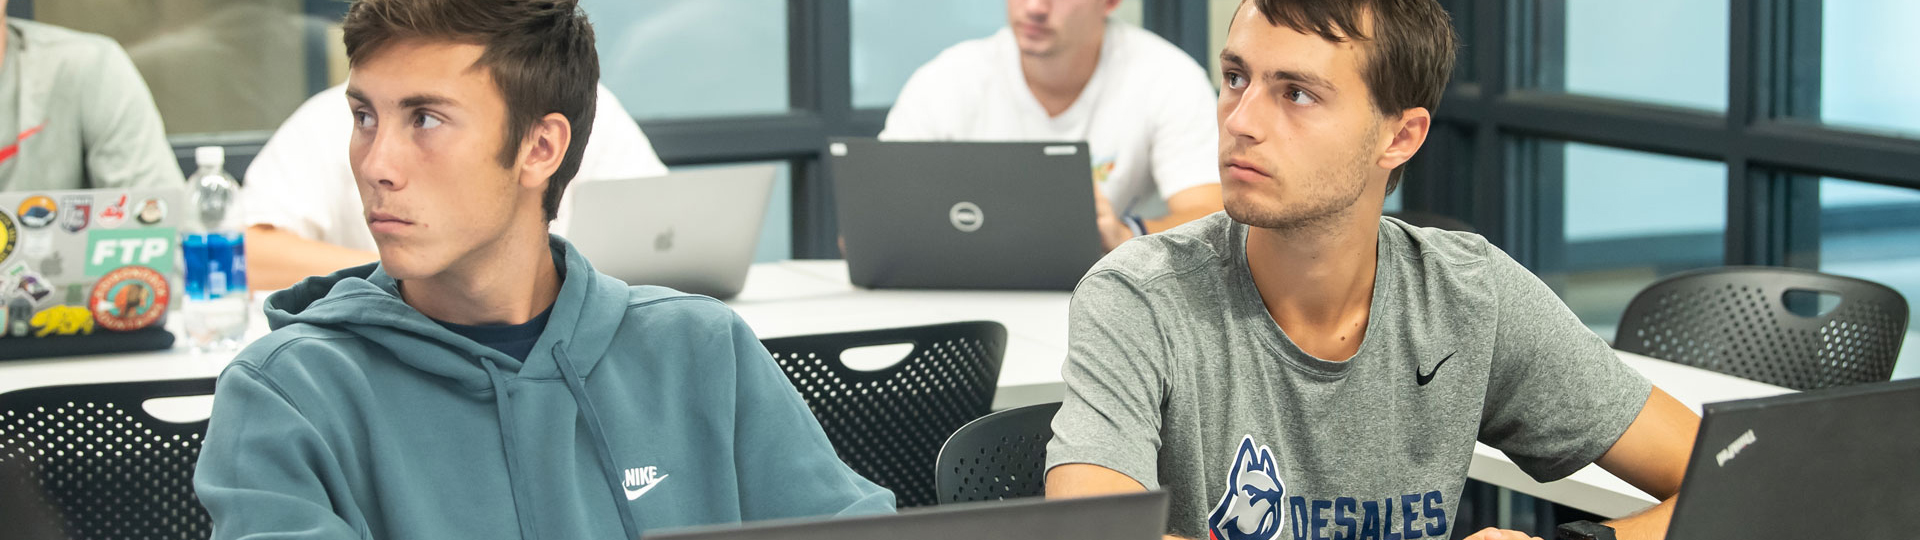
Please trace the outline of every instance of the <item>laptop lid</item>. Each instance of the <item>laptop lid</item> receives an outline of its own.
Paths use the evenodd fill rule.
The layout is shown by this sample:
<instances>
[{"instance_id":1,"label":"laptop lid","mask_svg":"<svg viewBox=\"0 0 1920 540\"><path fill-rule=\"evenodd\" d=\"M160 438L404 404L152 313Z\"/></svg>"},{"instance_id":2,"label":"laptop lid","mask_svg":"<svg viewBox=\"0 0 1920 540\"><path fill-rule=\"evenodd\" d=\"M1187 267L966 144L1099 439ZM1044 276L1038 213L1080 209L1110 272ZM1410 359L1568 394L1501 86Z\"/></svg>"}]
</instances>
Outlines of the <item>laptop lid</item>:
<instances>
[{"instance_id":1,"label":"laptop lid","mask_svg":"<svg viewBox=\"0 0 1920 540\"><path fill-rule=\"evenodd\" d=\"M1860 385L1756 399L1708 404L1667 536L1677 540L1780 538L1909 539L1920 533L1920 402L1920 379Z\"/></svg>"},{"instance_id":2,"label":"laptop lid","mask_svg":"<svg viewBox=\"0 0 1920 540\"><path fill-rule=\"evenodd\" d=\"M178 233L189 212L184 186L170 189L80 190L0 193L0 359L33 358L171 348L174 336L163 328L169 311L178 307L184 299Z\"/></svg>"},{"instance_id":3,"label":"laptop lid","mask_svg":"<svg viewBox=\"0 0 1920 540\"><path fill-rule=\"evenodd\" d=\"M823 520L789 521L697 529L642 536L650 540L758 540L774 538L786 540L897 540L904 537L919 540L961 540L1031 538L1054 540L1157 540L1164 535L1168 501L1166 493L1157 491L1100 497L1050 500L1034 498L946 505L904 511L900 514Z\"/></svg>"},{"instance_id":4,"label":"laptop lid","mask_svg":"<svg viewBox=\"0 0 1920 540\"><path fill-rule=\"evenodd\" d=\"M717 298L729 298L740 293L753 258L777 168L768 164L706 168L675 172L661 177L585 182L574 185L570 199L572 224L567 237L598 271L634 285L658 285Z\"/></svg>"},{"instance_id":5,"label":"laptop lid","mask_svg":"<svg viewBox=\"0 0 1920 540\"><path fill-rule=\"evenodd\" d=\"M877 288L1029 289L1071 290L1087 270L1104 255L1097 230L1090 159L1085 143L990 142L884 142L869 138L836 138L831 140L827 159L833 179L839 223L851 280L857 286Z\"/></svg>"}]
</instances>

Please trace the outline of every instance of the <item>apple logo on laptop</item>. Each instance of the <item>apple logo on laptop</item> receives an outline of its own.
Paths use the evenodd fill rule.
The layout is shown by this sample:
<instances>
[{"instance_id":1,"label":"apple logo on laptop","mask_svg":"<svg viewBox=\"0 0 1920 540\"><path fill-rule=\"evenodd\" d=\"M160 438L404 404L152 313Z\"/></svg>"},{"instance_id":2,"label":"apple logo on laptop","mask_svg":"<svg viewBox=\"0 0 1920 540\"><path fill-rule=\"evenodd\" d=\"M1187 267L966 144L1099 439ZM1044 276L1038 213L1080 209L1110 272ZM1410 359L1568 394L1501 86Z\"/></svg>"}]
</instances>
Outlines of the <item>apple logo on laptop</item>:
<instances>
[{"instance_id":1,"label":"apple logo on laptop","mask_svg":"<svg viewBox=\"0 0 1920 540\"><path fill-rule=\"evenodd\" d=\"M667 251L671 249L673 244L673 238L674 232L672 228L669 228L657 235L654 241L654 247L656 251L661 252Z\"/></svg>"},{"instance_id":2,"label":"apple logo on laptop","mask_svg":"<svg viewBox=\"0 0 1920 540\"><path fill-rule=\"evenodd\" d=\"M974 232L982 227L984 220L984 212L975 204L964 200L952 206L949 212L950 223L957 229L963 232Z\"/></svg>"}]
</instances>

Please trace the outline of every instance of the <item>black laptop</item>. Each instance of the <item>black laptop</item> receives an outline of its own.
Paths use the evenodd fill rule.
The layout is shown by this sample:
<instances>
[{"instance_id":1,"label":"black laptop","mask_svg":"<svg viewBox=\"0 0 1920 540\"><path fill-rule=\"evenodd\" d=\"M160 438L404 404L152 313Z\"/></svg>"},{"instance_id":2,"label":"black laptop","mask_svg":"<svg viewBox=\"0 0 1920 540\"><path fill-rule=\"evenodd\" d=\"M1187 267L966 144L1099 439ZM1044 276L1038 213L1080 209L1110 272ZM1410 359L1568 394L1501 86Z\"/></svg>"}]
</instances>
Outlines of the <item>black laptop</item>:
<instances>
[{"instance_id":1,"label":"black laptop","mask_svg":"<svg viewBox=\"0 0 1920 540\"><path fill-rule=\"evenodd\" d=\"M1157 491L1091 498L1048 500L1036 498L968 503L907 510L895 515L783 522L704 528L642 536L649 540L896 540L904 538L923 540L1035 539L1058 540L1157 540L1162 538L1168 506L1167 494Z\"/></svg>"},{"instance_id":2,"label":"black laptop","mask_svg":"<svg viewBox=\"0 0 1920 540\"><path fill-rule=\"evenodd\" d=\"M1920 378L1706 405L1699 433L1667 537L1676 540L1749 539L1920 539Z\"/></svg>"},{"instance_id":3,"label":"black laptop","mask_svg":"<svg viewBox=\"0 0 1920 540\"><path fill-rule=\"evenodd\" d=\"M871 288L1072 290L1084 273L1104 255L1096 224L1091 163L1085 143L987 142L884 142L869 138L837 138L830 141L828 163L833 180L839 224L852 283Z\"/></svg>"}]
</instances>

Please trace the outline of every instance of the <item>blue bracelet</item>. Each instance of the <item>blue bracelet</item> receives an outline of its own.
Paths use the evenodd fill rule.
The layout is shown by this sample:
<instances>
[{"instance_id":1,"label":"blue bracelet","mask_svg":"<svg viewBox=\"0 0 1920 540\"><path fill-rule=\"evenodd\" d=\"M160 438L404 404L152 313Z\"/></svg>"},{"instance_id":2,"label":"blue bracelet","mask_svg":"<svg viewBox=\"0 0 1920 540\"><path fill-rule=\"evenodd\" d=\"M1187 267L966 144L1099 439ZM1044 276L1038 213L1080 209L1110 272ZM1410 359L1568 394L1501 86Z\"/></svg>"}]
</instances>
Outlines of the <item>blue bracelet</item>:
<instances>
[{"instance_id":1,"label":"blue bracelet","mask_svg":"<svg viewBox=\"0 0 1920 540\"><path fill-rule=\"evenodd\" d=\"M1143 220L1137 216L1127 215L1122 218L1123 221L1134 234L1136 237L1148 235L1148 233Z\"/></svg>"}]
</instances>

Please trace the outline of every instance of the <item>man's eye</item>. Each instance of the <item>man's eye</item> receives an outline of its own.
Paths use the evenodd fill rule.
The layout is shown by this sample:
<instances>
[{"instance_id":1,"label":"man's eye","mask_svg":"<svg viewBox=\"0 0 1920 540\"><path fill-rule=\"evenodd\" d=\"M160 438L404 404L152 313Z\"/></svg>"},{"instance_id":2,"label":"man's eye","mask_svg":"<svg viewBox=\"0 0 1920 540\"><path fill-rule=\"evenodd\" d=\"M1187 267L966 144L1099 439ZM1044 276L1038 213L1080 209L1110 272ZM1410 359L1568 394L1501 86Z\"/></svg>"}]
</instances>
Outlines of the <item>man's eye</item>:
<instances>
[{"instance_id":1,"label":"man's eye","mask_svg":"<svg viewBox=\"0 0 1920 540\"><path fill-rule=\"evenodd\" d=\"M1237 73L1228 72L1224 76L1224 82L1228 88L1239 89L1244 87L1246 82L1244 77Z\"/></svg>"},{"instance_id":2,"label":"man's eye","mask_svg":"<svg viewBox=\"0 0 1920 540\"><path fill-rule=\"evenodd\" d=\"M361 128L371 128L375 127L375 123L374 116L363 111L353 111L354 120L356 125Z\"/></svg>"},{"instance_id":3,"label":"man's eye","mask_svg":"<svg viewBox=\"0 0 1920 540\"><path fill-rule=\"evenodd\" d=\"M431 129L442 125L442 121L430 115L424 114L417 115L416 126L422 129Z\"/></svg>"}]
</instances>

